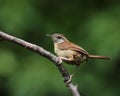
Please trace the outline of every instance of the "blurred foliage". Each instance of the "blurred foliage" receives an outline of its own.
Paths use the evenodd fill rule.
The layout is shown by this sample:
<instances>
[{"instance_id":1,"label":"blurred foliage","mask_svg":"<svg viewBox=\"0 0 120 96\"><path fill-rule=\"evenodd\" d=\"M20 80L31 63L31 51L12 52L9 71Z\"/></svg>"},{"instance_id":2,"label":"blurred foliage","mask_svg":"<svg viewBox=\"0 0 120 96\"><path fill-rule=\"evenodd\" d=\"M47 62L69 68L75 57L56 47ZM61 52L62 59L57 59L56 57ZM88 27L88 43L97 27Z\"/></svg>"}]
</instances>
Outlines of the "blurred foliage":
<instances>
[{"instance_id":1,"label":"blurred foliage","mask_svg":"<svg viewBox=\"0 0 120 96\"><path fill-rule=\"evenodd\" d=\"M81 46L86 49L89 53L94 54L106 55L111 57L112 59L111 61L93 60L93 59L83 63L75 75L72 81L79 85L79 89L81 93L81 96L120 96L120 63L120 40L119 42L120 36L120 4L119 0L59 0L0 0L0 30L18 37L30 42L37 44L50 51L53 53L53 45L52 40L44 35L47 33L62 33L66 35L69 40ZM2 41L4 42L0 42L0 96L69 96L71 95L65 86L63 82L60 74L52 62L51 62L45 58L38 55L17 45L8 42ZM67 65L65 64L70 73L74 70L74 66Z\"/></svg>"}]
</instances>

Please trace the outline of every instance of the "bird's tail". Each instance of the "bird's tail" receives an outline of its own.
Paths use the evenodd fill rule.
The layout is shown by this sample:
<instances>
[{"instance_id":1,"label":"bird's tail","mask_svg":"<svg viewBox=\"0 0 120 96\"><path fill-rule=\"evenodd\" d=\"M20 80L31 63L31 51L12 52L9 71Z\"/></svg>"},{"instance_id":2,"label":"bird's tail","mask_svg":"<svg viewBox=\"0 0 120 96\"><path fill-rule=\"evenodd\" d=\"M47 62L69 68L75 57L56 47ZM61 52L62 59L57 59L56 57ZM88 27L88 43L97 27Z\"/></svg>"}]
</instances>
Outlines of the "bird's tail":
<instances>
[{"instance_id":1,"label":"bird's tail","mask_svg":"<svg viewBox=\"0 0 120 96\"><path fill-rule=\"evenodd\" d=\"M106 56L102 56L94 55L89 55L88 58L92 58L99 59L110 60L111 58Z\"/></svg>"}]
</instances>

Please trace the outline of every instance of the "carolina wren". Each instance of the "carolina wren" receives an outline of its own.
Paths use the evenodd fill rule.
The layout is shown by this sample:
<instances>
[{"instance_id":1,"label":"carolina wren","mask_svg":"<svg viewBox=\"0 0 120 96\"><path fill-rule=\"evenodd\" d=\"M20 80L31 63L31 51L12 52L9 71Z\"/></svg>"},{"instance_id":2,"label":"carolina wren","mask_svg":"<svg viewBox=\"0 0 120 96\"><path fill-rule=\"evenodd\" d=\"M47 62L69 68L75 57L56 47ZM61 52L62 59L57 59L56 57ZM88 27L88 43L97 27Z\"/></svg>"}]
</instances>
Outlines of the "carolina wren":
<instances>
[{"instance_id":1,"label":"carolina wren","mask_svg":"<svg viewBox=\"0 0 120 96\"><path fill-rule=\"evenodd\" d=\"M54 43L54 50L55 52L58 56L60 58L65 62L69 64L76 65L80 65L81 62L82 64L82 62L87 60L89 58L101 59L105 60L109 60L110 58L106 56L102 56L94 55L89 54L86 50L79 46L74 44L67 39L63 34L55 33L57 34L51 34L53 35L47 34L48 37L49 35L52 39Z\"/></svg>"}]
</instances>

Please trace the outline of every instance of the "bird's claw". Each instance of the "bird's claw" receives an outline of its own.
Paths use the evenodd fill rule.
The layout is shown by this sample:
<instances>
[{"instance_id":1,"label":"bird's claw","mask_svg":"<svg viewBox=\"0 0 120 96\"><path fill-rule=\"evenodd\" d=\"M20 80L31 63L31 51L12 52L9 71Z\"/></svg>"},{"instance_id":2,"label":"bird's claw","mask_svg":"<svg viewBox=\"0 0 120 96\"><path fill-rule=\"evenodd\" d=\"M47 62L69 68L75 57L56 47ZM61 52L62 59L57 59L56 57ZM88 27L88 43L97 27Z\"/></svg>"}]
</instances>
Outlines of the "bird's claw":
<instances>
[{"instance_id":1,"label":"bird's claw","mask_svg":"<svg viewBox=\"0 0 120 96\"><path fill-rule=\"evenodd\" d=\"M70 75L70 76L69 80L66 81L66 85L68 85L72 80L73 75Z\"/></svg>"},{"instance_id":2,"label":"bird's claw","mask_svg":"<svg viewBox=\"0 0 120 96\"><path fill-rule=\"evenodd\" d=\"M55 63L61 64L62 62L62 61L61 57L56 57L52 58L52 61Z\"/></svg>"},{"instance_id":3,"label":"bird's claw","mask_svg":"<svg viewBox=\"0 0 120 96\"><path fill-rule=\"evenodd\" d=\"M62 62L62 61L61 57L58 57L59 63L57 64L61 64Z\"/></svg>"}]
</instances>

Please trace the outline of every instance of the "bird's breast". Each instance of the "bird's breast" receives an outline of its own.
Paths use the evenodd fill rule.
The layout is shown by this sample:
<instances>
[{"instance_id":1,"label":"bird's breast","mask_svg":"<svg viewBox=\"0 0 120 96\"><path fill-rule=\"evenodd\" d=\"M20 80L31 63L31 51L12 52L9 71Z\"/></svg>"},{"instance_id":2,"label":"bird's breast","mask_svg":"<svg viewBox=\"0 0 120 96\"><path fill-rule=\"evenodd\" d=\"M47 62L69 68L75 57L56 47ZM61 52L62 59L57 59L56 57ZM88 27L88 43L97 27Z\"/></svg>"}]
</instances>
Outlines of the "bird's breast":
<instances>
[{"instance_id":1,"label":"bird's breast","mask_svg":"<svg viewBox=\"0 0 120 96\"><path fill-rule=\"evenodd\" d=\"M71 50L62 50L59 48L58 48L57 44L54 44L54 49L55 53L59 56L66 57L68 57L72 54L76 54L76 52Z\"/></svg>"}]
</instances>

